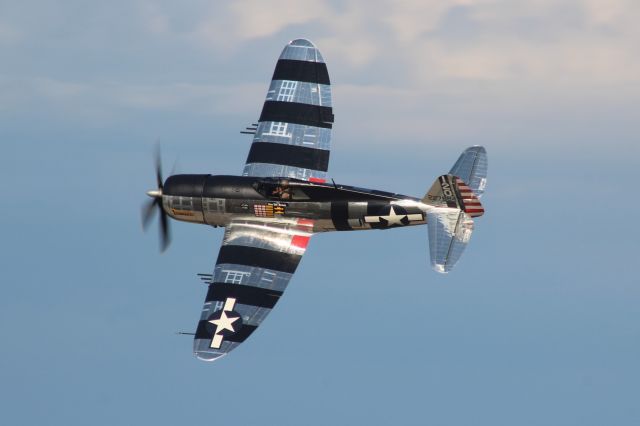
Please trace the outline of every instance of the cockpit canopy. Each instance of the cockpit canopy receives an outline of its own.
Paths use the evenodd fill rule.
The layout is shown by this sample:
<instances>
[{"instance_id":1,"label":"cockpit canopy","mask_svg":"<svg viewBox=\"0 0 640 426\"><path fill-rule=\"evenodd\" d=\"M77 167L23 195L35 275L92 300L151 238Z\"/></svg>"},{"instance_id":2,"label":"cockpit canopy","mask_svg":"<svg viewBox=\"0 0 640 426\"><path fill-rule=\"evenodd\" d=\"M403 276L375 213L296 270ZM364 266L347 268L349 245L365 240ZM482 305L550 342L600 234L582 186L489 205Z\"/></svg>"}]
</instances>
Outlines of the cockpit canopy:
<instances>
[{"instance_id":1,"label":"cockpit canopy","mask_svg":"<svg viewBox=\"0 0 640 426\"><path fill-rule=\"evenodd\" d=\"M302 189L302 185L309 185L308 182L296 179L288 178L262 178L253 184L254 189L266 198L285 201L300 200L308 200L309 198Z\"/></svg>"}]
</instances>

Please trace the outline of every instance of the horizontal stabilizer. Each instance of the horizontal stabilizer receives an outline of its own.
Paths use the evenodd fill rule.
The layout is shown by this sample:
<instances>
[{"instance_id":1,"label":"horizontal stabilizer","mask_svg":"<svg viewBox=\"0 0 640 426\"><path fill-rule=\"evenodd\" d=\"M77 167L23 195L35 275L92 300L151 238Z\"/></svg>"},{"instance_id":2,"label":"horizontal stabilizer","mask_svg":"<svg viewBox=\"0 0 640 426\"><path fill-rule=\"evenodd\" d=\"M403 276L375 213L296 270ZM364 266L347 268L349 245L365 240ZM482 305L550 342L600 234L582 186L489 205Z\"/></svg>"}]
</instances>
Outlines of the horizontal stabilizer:
<instances>
[{"instance_id":1,"label":"horizontal stabilizer","mask_svg":"<svg viewBox=\"0 0 640 426\"><path fill-rule=\"evenodd\" d=\"M474 224L472 219L469 215L458 209L437 209L427 213L427 223L428 227L431 264L434 270L441 273L447 273L453 268L461 256L469 241L472 233Z\"/></svg>"},{"instance_id":2,"label":"horizontal stabilizer","mask_svg":"<svg viewBox=\"0 0 640 426\"><path fill-rule=\"evenodd\" d=\"M485 148L481 146L473 146L465 150L460 156L450 171L449 174L459 177L462 181L466 182L473 191L477 197L481 197L485 189L488 163L487 158L487 154Z\"/></svg>"}]
</instances>

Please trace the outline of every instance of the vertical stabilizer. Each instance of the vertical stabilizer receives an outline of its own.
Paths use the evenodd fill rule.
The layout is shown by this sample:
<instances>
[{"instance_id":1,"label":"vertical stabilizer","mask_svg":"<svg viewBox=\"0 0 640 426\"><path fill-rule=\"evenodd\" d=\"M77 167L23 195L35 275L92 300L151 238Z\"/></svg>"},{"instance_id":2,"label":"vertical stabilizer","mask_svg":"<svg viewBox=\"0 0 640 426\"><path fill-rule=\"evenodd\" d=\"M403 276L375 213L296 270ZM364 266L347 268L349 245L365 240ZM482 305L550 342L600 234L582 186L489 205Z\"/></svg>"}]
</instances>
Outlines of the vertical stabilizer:
<instances>
[{"instance_id":1,"label":"vertical stabilizer","mask_svg":"<svg viewBox=\"0 0 640 426\"><path fill-rule=\"evenodd\" d=\"M473 218L484 214L484 209L479 199L474 192L463 180L456 176L450 175L439 176L422 200L423 203L436 207L443 208L458 209L463 211Z\"/></svg>"},{"instance_id":2,"label":"vertical stabilizer","mask_svg":"<svg viewBox=\"0 0 640 426\"><path fill-rule=\"evenodd\" d=\"M484 215L484 209L479 198L483 193L486 185L487 165L487 159L486 150L480 146L475 146L467 149L462 153L452 168L449 174L438 177L421 201L432 207L427 213L427 220L431 263L434 270L441 273L447 273L452 269L460 258L470 239L474 228L473 218Z\"/></svg>"}]
</instances>

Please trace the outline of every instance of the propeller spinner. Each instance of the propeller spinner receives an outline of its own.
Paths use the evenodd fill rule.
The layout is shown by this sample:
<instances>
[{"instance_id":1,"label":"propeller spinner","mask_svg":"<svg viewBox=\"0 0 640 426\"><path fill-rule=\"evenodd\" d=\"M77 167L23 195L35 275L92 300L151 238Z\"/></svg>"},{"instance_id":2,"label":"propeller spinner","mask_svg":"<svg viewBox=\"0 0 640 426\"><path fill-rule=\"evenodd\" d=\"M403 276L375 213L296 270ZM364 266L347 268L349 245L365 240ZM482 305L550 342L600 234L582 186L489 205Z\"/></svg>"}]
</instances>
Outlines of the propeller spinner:
<instances>
[{"instance_id":1,"label":"propeller spinner","mask_svg":"<svg viewBox=\"0 0 640 426\"><path fill-rule=\"evenodd\" d=\"M148 201L142 206L142 221L143 231L147 229L154 213L158 209L160 216L160 248L161 252L164 252L170 244L171 237L167 214L164 210L162 201L163 189L163 181L160 151L158 147L156 151L155 165L157 189L151 190L146 193L146 194L153 199Z\"/></svg>"}]
</instances>

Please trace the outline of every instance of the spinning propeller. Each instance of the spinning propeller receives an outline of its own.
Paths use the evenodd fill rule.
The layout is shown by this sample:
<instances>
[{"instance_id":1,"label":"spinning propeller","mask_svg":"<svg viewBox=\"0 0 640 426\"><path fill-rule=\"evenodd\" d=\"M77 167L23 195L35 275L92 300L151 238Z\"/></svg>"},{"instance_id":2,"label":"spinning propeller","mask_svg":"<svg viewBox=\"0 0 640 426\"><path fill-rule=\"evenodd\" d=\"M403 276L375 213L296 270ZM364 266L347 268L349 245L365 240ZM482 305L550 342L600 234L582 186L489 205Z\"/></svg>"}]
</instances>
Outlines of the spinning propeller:
<instances>
[{"instance_id":1,"label":"spinning propeller","mask_svg":"<svg viewBox=\"0 0 640 426\"><path fill-rule=\"evenodd\" d=\"M167 214L163 208L162 196L163 194L163 182L161 160L161 158L159 146L156 150L155 163L156 179L157 189L151 190L146 193L146 194L153 199L144 204L142 208L142 221L143 231L147 229L155 210L158 209L160 216L160 248L161 252L164 252L170 244L171 237Z\"/></svg>"}]
</instances>

